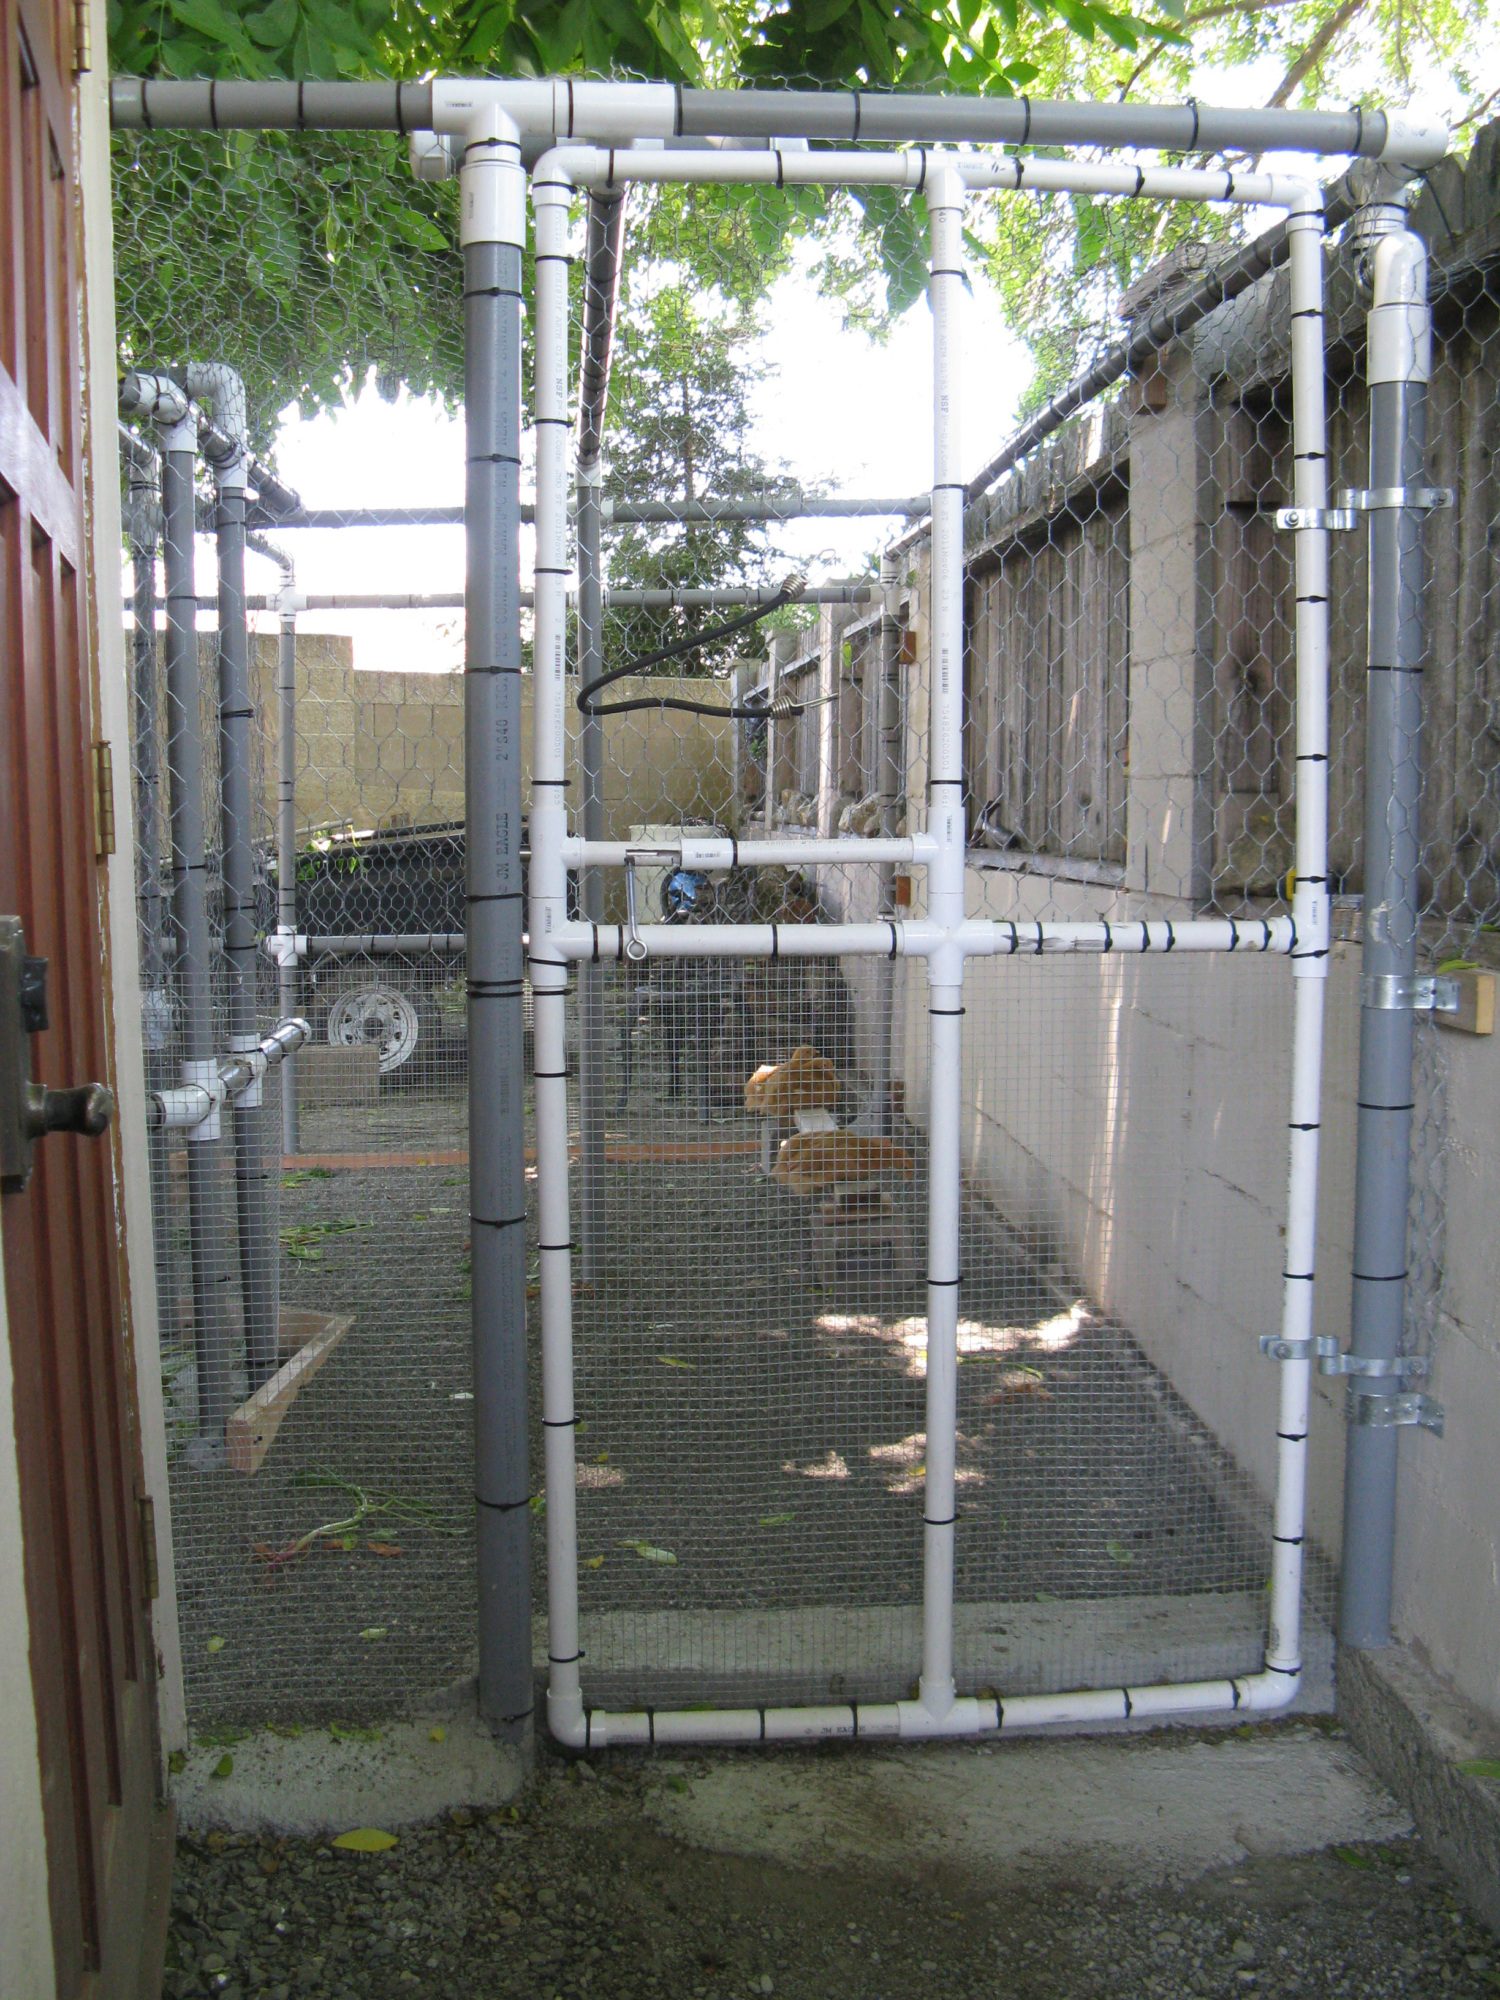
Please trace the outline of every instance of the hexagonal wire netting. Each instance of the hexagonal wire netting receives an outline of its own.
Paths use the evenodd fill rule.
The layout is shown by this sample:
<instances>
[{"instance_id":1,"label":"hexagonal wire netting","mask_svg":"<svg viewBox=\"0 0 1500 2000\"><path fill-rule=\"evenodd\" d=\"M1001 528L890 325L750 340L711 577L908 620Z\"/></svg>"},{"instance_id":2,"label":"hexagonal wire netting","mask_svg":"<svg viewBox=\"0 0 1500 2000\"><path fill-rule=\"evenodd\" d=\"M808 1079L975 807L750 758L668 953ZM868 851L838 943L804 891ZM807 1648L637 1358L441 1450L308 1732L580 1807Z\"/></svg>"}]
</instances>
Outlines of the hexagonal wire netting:
<instances>
[{"instance_id":1,"label":"hexagonal wire netting","mask_svg":"<svg viewBox=\"0 0 1500 2000\"><path fill-rule=\"evenodd\" d=\"M313 1039L272 1084L264 1181L280 1204L264 1269L242 1259L233 1144L156 1133L153 1172L178 1588L192 1722L380 1717L473 1672L461 680L439 664L462 622L461 595L431 588L430 525L369 527L353 477L317 521L378 542L364 592L445 600L387 612L381 669L315 613L328 541L261 487L250 573L257 934L303 939L293 960L260 959L256 1024L303 1015ZM568 1012L574 1117L580 1577L590 1693L612 1704L904 1695L919 1654L927 1065L924 980L902 963L665 960L584 970ZM1262 1650L1275 1376L1229 1363L1277 1320L1291 997L1277 961L1122 957L971 962L965 1019L957 1670L964 1685L1025 1690L1254 1670ZM802 517L809 491L849 494L751 378L921 291L922 237L848 197L765 189L635 190L627 221L604 469L602 669L626 669L591 777L573 727L574 811L598 836L641 846L685 830L787 835L915 831L927 764L929 577L923 519ZM1287 281L1272 274L1043 433L968 505L965 741L970 913L1007 920L1285 914L1292 805L1290 554L1271 517L1290 494ZM460 332L452 188L403 186L396 141L375 135L139 135L116 138L120 353L127 369L224 360L246 378L253 452L275 464L280 413L380 381L456 394ZM1494 752L1496 275L1483 176L1443 167L1413 207L1432 249L1437 321L1429 475L1458 501L1431 521L1423 958L1490 965L1500 910ZM164 694L155 473L140 459L133 502L141 929L152 1086L177 1080L183 1021L167 808L186 723ZM852 921L920 906L920 879L870 864L709 873L643 862L635 871L641 921ZM1359 935L1364 535L1334 548L1332 834L1339 935ZM822 1057L836 1126L884 1147L878 1176L773 1172L787 1124L745 1108L748 1078L808 1047ZM1444 1036L1421 1030L1409 1337L1428 1346L1443 1324ZM1103 246L1084 324L1046 325L1036 344L1057 380L1122 338L1115 271L1141 256L1125 209L1055 197L1038 204L1056 258L1085 224ZM1333 247L1328 349L1335 487L1364 476L1363 299ZM197 590L211 923L223 923L211 478L200 471ZM230 1469L204 1453L192 1259L226 1314L233 1362ZM242 1341L245 1301L272 1299L296 1394L269 1398ZM1189 237L1123 299L1136 322L1221 253ZM1016 415L983 374L969 384L964 450L975 471ZM867 426L926 430L928 383L893 362ZM391 246L380 295L348 297L352 244L374 231ZM715 630L793 574L811 586L726 638ZM625 919L621 875L583 886L585 914ZM788 521L713 517L771 490L788 498ZM1326 1657L1327 1573L1313 1554L1311 1648ZM975 286L1004 245L975 203ZM661 706L666 696L763 709L739 721ZM289 556L301 596L282 636L275 602ZM1337 1031L1332 1091L1347 1094L1348 1030ZM229 972L218 963L216 1027L227 1049ZM199 1217L189 1240L188 1156L196 1151Z\"/></svg>"}]
</instances>

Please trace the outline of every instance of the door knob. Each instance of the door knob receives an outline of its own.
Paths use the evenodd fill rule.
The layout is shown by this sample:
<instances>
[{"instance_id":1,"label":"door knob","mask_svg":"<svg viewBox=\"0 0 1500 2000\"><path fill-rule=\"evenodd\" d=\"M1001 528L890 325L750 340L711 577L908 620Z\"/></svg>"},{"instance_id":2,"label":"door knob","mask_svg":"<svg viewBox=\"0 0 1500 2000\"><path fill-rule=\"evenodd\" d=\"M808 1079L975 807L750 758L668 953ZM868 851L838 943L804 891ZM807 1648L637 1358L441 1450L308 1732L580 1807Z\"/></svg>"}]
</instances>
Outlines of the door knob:
<instances>
[{"instance_id":1,"label":"door knob","mask_svg":"<svg viewBox=\"0 0 1500 2000\"><path fill-rule=\"evenodd\" d=\"M20 919L0 914L0 1192L23 1192L31 1176L31 1145L48 1134L62 1131L95 1138L107 1131L116 1110L113 1092L98 1082L58 1090L32 1081L30 1039L47 1028L46 993L47 962L28 954Z\"/></svg>"},{"instance_id":2,"label":"door knob","mask_svg":"<svg viewBox=\"0 0 1500 2000\"><path fill-rule=\"evenodd\" d=\"M50 1133L67 1132L89 1137L99 1137L108 1129L115 1110L114 1094L101 1083L90 1083L66 1089L55 1089L28 1083L25 1122L28 1140L36 1140Z\"/></svg>"}]
</instances>

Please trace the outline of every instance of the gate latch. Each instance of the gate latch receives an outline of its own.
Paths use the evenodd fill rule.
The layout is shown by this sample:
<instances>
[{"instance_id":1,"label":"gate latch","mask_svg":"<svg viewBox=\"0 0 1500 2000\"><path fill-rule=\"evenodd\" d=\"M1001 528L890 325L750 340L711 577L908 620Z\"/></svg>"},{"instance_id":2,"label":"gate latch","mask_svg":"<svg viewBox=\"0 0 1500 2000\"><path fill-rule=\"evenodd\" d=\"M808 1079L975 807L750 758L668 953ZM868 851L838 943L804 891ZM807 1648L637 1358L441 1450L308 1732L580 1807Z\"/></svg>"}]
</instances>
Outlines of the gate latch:
<instances>
[{"instance_id":1,"label":"gate latch","mask_svg":"<svg viewBox=\"0 0 1500 2000\"><path fill-rule=\"evenodd\" d=\"M1273 518L1275 529L1288 532L1309 529L1319 529L1331 532L1351 532L1356 524L1356 514L1351 507L1319 508L1300 506L1287 506L1275 510Z\"/></svg>"},{"instance_id":2,"label":"gate latch","mask_svg":"<svg viewBox=\"0 0 1500 2000\"><path fill-rule=\"evenodd\" d=\"M115 1109L113 1094L102 1084L92 1083L68 1089L52 1089L31 1080L30 1037L47 1028L46 989L47 961L27 955L22 924L15 916L0 916L0 1188L7 1192L24 1192L32 1171L31 1149L35 1141L52 1132L68 1132L97 1137L107 1129Z\"/></svg>"}]
</instances>

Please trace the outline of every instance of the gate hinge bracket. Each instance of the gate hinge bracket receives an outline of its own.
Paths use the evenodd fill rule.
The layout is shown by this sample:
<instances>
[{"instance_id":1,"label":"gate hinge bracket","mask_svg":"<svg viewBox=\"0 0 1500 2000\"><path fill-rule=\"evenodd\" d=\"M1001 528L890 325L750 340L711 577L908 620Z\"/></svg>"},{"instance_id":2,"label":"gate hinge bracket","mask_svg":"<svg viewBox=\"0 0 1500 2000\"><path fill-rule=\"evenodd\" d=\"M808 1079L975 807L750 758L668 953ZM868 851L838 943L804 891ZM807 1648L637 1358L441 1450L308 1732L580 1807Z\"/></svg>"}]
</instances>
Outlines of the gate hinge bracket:
<instances>
[{"instance_id":1,"label":"gate hinge bracket","mask_svg":"<svg viewBox=\"0 0 1500 2000\"><path fill-rule=\"evenodd\" d=\"M159 1567L156 1534L154 1498L148 1494L138 1494L137 1501L139 1516L143 1582L147 1601L155 1601L159 1595Z\"/></svg>"},{"instance_id":2,"label":"gate hinge bracket","mask_svg":"<svg viewBox=\"0 0 1500 2000\"><path fill-rule=\"evenodd\" d=\"M1355 527L1357 518L1355 512L1348 507L1324 508L1289 506L1276 509L1273 517L1275 529L1288 532L1309 529L1318 529L1330 532L1349 532Z\"/></svg>"},{"instance_id":3,"label":"gate hinge bracket","mask_svg":"<svg viewBox=\"0 0 1500 2000\"><path fill-rule=\"evenodd\" d=\"M1395 486L1375 489L1341 489L1337 496L1338 511L1354 513L1403 510L1419 512L1430 512L1452 507L1453 490L1445 487Z\"/></svg>"},{"instance_id":4,"label":"gate hinge bracket","mask_svg":"<svg viewBox=\"0 0 1500 2000\"><path fill-rule=\"evenodd\" d=\"M1361 982L1361 1006L1368 1009L1398 1011L1423 1011L1457 1014L1461 1009L1462 992L1459 980L1455 977L1433 974L1376 974L1365 976Z\"/></svg>"},{"instance_id":5,"label":"gate hinge bracket","mask_svg":"<svg viewBox=\"0 0 1500 2000\"><path fill-rule=\"evenodd\" d=\"M1260 1351L1269 1358L1281 1362L1316 1360L1322 1365L1323 1359L1339 1352L1337 1340L1331 1336L1317 1336L1304 1340L1289 1340L1277 1334L1260 1335L1259 1343Z\"/></svg>"},{"instance_id":6,"label":"gate hinge bracket","mask_svg":"<svg viewBox=\"0 0 1500 2000\"><path fill-rule=\"evenodd\" d=\"M1426 1378L1430 1368L1429 1356L1419 1354L1409 1354L1392 1357L1366 1357L1342 1350L1334 1343L1331 1351L1320 1356L1319 1370L1323 1375L1369 1378Z\"/></svg>"},{"instance_id":7,"label":"gate hinge bracket","mask_svg":"<svg viewBox=\"0 0 1500 2000\"><path fill-rule=\"evenodd\" d=\"M101 860L116 854L116 830L112 747L108 741L97 741L92 747L93 776L95 796L95 858Z\"/></svg>"},{"instance_id":8,"label":"gate hinge bracket","mask_svg":"<svg viewBox=\"0 0 1500 2000\"><path fill-rule=\"evenodd\" d=\"M1351 1381L1348 1389L1346 1415L1350 1425L1369 1428L1420 1426L1442 1436L1445 1417L1444 1408L1424 1393L1412 1391L1372 1392L1362 1389L1357 1382Z\"/></svg>"}]
</instances>

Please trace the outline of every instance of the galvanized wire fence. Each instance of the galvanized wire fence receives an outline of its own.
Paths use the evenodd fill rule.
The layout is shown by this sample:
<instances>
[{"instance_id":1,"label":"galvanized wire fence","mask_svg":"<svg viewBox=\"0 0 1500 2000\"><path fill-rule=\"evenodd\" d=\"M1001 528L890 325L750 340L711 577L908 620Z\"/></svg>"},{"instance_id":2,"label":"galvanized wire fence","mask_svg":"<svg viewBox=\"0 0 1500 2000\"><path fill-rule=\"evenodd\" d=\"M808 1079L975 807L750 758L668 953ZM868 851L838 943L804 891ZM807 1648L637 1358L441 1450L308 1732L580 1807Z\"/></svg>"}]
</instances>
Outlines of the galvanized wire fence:
<instances>
[{"instance_id":1,"label":"galvanized wire fence","mask_svg":"<svg viewBox=\"0 0 1500 2000\"><path fill-rule=\"evenodd\" d=\"M233 1173L222 1150L190 1236L184 1171L192 1134L159 1134L152 1159L189 1701L194 1724L380 1716L473 1672L462 704L457 676L431 670L414 610L411 672L364 672L349 642L296 629L288 692L268 567L253 618L259 1027L299 1014L312 1037L272 1089L275 1268L240 1274ZM568 1009L575 1181L579 1553L589 1693L610 1705L901 1697L919 1651L927 1063L921 975L885 961L657 961L581 967ZM1261 1657L1276 1382L1248 1353L1277 1320L1291 999L1280 962L1105 957L997 959L971 969L965 1044L957 1640L961 1681L1019 1691L1254 1671ZM866 864L723 871L673 863L682 836L915 833L928 779L931 587L925 526L889 507L850 533L804 511L835 469L756 401L755 380L801 339L842 337L819 284L860 309L921 290L920 239L837 198L766 189L635 191L625 222L601 477L580 482L574 583L606 593L589 679L615 675L569 721L574 826L638 851L630 874L585 870L578 908L601 924L855 921L921 914L921 874ZM1273 517L1290 495L1287 292L1272 276L1055 427L968 507L965 766L970 912L1008 924L1287 914L1293 802L1291 559ZM379 378L454 394L461 350L451 189L400 185L388 139L357 135L117 139L121 360L140 370L222 359L246 378L252 448L274 454L279 413ZM1431 478L1459 495L1427 528L1434 580L1424 837L1429 959L1490 966L1499 914L1494 739L1496 274L1481 175L1440 171L1416 210L1432 241L1439 303ZM194 1242L224 1297L277 1296L293 1383L254 1470L206 1464L195 1382ZM180 971L167 814L174 755L159 664L141 650L136 758L152 1087L177 1081ZM1333 888L1357 931L1364 614L1363 536L1348 536L1334 559ZM1043 358L1092 356L1200 280L1209 250L1180 247L1119 301L1104 275L1132 255L1119 209L1052 200L1056 226L1088 228L1101 275L1092 326L1048 329ZM1444 1031L1423 1030L1412 1248L1412 1339L1425 1347L1441 1329ZM1332 250L1333 484L1362 483L1362 299ZM384 528L363 597L426 593L423 525ZM390 300L344 298L339 247L373 229L393 245ZM805 1049L821 1060L822 1098L759 1109L746 1084ZM210 603L203 603L204 809L212 825L221 800ZM925 386L893 370L870 427L926 425ZM976 467L1016 417L979 381L972 397ZM572 274L575 386L598 309L579 261ZM259 519L297 559L299 513L262 488ZM346 534L368 536L367 496L347 490ZM241 1356L232 1386L237 1415L259 1388ZM1314 1658L1330 1588L1313 1563ZM807 1108L830 1112L828 1133L797 1133Z\"/></svg>"}]
</instances>

